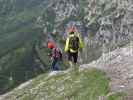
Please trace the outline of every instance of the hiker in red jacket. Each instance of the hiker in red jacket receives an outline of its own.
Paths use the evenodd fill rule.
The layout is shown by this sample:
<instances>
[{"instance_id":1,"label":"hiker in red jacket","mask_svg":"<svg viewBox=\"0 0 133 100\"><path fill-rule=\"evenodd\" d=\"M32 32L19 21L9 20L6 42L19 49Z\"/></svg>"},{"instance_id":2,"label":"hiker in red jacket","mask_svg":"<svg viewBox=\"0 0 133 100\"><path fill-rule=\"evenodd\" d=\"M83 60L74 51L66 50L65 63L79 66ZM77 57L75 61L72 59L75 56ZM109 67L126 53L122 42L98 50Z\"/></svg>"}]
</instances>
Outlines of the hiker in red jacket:
<instances>
[{"instance_id":1,"label":"hiker in red jacket","mask_svg":"<svg viewBox=\"0 0 133 100\"><path fill-rule=\"evenodd\" d=\"M50 41L48 41L48 48L52 50L50 54L52 62L52 70L55 71L59 70L58 62L62 59L62 55L61 50L57 47L56 47L54 43Z\"/></svg>"}]
</instances>

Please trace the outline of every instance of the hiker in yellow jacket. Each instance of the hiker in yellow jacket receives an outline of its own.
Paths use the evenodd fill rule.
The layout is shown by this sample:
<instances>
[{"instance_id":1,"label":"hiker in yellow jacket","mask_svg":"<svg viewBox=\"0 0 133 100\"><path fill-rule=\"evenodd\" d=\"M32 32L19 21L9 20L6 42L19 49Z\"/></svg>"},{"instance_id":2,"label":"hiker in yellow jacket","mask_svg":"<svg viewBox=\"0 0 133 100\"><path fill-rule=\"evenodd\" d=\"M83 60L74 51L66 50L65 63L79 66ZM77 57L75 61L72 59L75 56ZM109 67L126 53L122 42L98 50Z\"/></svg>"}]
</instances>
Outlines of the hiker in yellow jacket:
<instances>
[{"instance_id":1,"label":"hiker in yellow jacket","mask_svg":"<svg viewBox=\"0 0 133 100\"><path fill-rule=\"evenodd\" d=\"M68 56L68 60L73 62L76 63L77 63L78 55L79 50L83 48L84 47L83 42L82 40L79 32L75 32L75 30L73 29L71 29L68 34L66 41L65 48L65 52L67 52Z\"/></svg>"}]
</instances>

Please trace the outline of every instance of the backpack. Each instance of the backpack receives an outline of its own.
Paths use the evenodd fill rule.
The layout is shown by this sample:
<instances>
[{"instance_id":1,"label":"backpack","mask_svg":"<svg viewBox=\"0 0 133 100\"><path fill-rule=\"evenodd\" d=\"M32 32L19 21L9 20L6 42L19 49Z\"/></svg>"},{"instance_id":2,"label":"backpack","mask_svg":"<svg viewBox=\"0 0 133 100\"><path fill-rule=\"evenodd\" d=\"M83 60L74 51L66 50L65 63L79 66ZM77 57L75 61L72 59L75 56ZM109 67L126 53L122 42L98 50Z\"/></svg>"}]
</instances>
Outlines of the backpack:
<instances>
[{"instance_id":1,"label":"backpack","mask_svg":"<svg viewBox=\"0 0 133 100\"><path fill-rule=\"evenodd\" d=\"M60 49L58 48L53 48L52 53L52 57L58 59L62 60L60 59L62 59L62 54Z\"/></svg>"},{"instance_id":2,"label":"backpack","mask_svg":"<svg viewBox=\"0 0 133 100\"><path fill-rule=\"evenodd\" d=\"M69 48L70 48L74 50L78 50L79 46L79 40L78 36L74 35L73 37L70 37L69 44Z\"/></svg>"}]
</instances>

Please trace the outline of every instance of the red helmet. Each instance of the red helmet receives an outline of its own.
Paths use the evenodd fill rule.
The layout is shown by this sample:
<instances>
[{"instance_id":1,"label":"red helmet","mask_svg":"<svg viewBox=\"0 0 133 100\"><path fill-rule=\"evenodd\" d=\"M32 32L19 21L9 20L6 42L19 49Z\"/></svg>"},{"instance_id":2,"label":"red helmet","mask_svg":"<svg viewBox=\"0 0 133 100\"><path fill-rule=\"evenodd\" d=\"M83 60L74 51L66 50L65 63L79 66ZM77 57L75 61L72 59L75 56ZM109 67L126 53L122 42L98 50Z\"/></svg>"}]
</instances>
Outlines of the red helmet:
<instances>
[{"instance_id":1,"label":"red helmet","mask_svg":"<svg viewBox=\"0 0 133 100\"><path fill-rule=\"evenodd\" d=\"M52 41L48 41L47 46L49 49L53 49L55 47L53 42Z\"/></svg>"}]
</instances>

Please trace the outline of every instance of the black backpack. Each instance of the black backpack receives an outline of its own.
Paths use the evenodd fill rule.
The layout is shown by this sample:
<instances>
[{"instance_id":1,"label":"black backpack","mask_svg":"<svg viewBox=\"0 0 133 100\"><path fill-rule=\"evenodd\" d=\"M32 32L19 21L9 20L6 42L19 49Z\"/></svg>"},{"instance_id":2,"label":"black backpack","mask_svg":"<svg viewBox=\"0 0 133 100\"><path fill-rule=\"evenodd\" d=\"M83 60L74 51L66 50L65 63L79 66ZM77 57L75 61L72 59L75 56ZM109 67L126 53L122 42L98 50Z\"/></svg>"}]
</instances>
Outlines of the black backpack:
<instances>
[{"instance_id":1,"label":"black backpack","mask_svg":"<svg viewBox=\"0 0 133 100\"><path fill-rule=\"evenodd\" d=\"M73 50L78 50L79 46L79 40L78 36L74 35L75 36L70 37L69 44L69 48L71 48Z\"/></svg>"}]
</instances>

